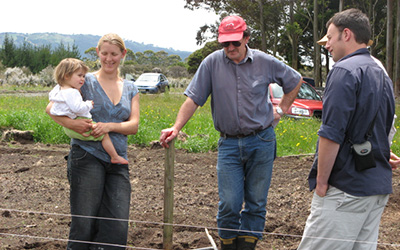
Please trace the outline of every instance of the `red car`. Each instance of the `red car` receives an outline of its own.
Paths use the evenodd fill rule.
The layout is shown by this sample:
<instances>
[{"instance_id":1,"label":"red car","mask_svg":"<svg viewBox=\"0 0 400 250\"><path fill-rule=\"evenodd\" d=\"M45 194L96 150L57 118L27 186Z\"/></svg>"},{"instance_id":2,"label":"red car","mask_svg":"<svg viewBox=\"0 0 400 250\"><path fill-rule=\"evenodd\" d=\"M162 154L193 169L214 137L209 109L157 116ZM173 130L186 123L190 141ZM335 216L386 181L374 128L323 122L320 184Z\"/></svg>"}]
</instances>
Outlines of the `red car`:
<instances>
[{"instance_id":1,"label":"red car","mask_svg":"<svg viewBox=\"0 0 400 250\"><path fill-rule=\"evenodd\" d=\"M311 85L304 81L295 100L292 105L287 112L286 116L294 118L309 118L313 117L321 119L322 115L322 98L315 89ZM283 90L279 85L275 83L271 83L269 86L270 99L273 105L276 106L279 104L280 100L283 95Z\"/></svg>"}]
</instances>

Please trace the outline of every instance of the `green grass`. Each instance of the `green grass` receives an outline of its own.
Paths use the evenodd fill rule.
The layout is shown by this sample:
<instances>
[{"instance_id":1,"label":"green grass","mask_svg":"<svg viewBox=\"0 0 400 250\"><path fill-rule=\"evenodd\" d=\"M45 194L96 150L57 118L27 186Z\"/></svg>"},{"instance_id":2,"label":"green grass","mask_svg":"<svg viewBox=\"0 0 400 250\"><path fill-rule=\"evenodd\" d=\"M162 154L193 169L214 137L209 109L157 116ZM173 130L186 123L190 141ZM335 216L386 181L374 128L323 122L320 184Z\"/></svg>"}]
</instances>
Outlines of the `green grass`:
<instances>
[{"instance_id":1,"label":"green grass","mask_svg":"<svg viewBox=\"0 0 400 250\"><path fill-rule=\"evenodd\" d=\"M55 123L45 112L45 108L48 102L48 95L37 96L7 95L0 95L0 128L3 130L7 128L13 128L21 130L34 130L34 141L39 142L53 144L62 144L69 143L69 139L64 133L61 126ZM171 127L175 121L176 116L180 107L185 100L185 96L181 94L182 90L171 90L170 92L156 95L144 95L140 94L140 119L139 132L135 135L128 136L128 143L143 146L149 146L150 142L158 140L162 129ZM316 135L320 125L320 121L316 119L303 119L299 120L289 119L282 119L275 129L277 140L277 155L281 156L314 153L318 136ZM217 149L217 145L219 134L215 129L212 121L209 101L203 107L199 108L183 129L182 131L189 136L186 141L176 141L176 148L185 149L189 152L205 152ZM395 153L400 153L399 136L398 132L394 139L392 149ZM399 130L399 118L394 126Z\"/></svg>"},{"instance_id":2,"label":"green grass","mask_svg":"<svg viewBox=\"0 0 400 250\"><path fill-rule=\"evenodd\" d=\"M45 112L45 107L47 106L48 100L47 96L40 96L26 97L19 95L5 95L0 97L0 128L4 129L8 128L12 128L20 130L34 130L34 140L37 142L56 144L68 143L70 139L63 133L62 127L55 123Z\"/></svg>"},{"instance_id":3,"label":"green grass","mask_svg":"<svg viewBox=\"0 0 400 250\"><path fill-rule=\"evenodd\" d=\"M140 95L140 117L139 130L137 134L133 136L129 136L128 143L147 146L151 141L155 141L159 139L161 130L170 127L174 124L176 117L180 107L186 98L184 95L175 91L157 95ZM209 102L203 107L199 108L194 115L182 130L182 131L189 136L185 142L177 140L176 143L176 148L186 149L190 152L203 152L216 149L219 133L214 128L211 116Z\"/></svg>"},{"instance_id":4,"label":"green grass","mask_svg":"<svg viewBox=\"0 0 400 250\"><path fill-rule=\"evenodd\" d=\"M301 119L283 118L279 123L275 129L276 136L277 140L277 152L278 156L291 155L303 154L314 153L316 148L316 144L318 137L317 132L321 124L321 121L317 119Z\"/></svg>"}]
</instances>

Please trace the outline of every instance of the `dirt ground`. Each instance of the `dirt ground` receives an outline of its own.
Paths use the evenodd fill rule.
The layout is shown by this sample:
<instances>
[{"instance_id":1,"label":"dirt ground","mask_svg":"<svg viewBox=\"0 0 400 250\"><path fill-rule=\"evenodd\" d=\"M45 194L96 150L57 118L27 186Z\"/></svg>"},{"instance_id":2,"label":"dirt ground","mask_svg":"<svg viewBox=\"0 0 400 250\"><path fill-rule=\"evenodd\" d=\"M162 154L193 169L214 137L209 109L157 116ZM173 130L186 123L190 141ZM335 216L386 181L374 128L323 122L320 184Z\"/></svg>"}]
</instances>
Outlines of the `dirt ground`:
<instances>
[{"instance_id":1,"label":"dirt ground","mask_svg":"<svg viewBox=\"0 0 400 250\"><path fill-rule=\"evenodd\" d=\"M69 187L66 176L66 163L63 157L68 153L69 145L49 145L1 141L0 146L0 250L38 249L42 250L65 249L68 236L70 219L69 212ZM176 153L175 169L173 250L206 248L212 246L203 229L207 227L213 239L219 244L216 228L216 218L218 200L216 168L217 152L201 153L187 153L178 149ZM275 161L273 178L267 206L268 213L264 231L264 238L258 245L258 249L297 249L309 210L312 195L307 188L307 176L313 156L303 156L281 157ZM163 202L165 150L130 146L129 153L132 193L129 236L128 245L130 249L163 249ZM400 177L398 171L394 174L393 183L394 191L384 213L380 228L379 249L400 249L399 235L400 231Z\"/></svg>"}]
</instances>

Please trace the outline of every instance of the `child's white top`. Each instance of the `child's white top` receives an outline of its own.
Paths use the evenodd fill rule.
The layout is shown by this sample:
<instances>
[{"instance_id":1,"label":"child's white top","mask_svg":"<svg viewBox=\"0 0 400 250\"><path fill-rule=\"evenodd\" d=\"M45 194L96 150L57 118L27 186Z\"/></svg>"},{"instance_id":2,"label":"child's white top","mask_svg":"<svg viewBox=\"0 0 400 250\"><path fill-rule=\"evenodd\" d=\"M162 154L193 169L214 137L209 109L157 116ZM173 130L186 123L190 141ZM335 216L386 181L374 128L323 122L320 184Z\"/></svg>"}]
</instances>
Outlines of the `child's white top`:
<instances>
[{"instance_id":1,"label":"child's white top","mask_svg":"<svg viewBox=\"0 0 400 250\"><path fill-rule=\"evenodd\" d=\"M90 101L83 101L81 94L77 89L71 88L63 90L61 88L58 84L49 92L49 100L53 102L53 105L50 111L51 115L62 116L67 116L74 120L77 116L81 117L92 118L90 111L93 107L92 102Z\"/></svg>"}]
</instances>

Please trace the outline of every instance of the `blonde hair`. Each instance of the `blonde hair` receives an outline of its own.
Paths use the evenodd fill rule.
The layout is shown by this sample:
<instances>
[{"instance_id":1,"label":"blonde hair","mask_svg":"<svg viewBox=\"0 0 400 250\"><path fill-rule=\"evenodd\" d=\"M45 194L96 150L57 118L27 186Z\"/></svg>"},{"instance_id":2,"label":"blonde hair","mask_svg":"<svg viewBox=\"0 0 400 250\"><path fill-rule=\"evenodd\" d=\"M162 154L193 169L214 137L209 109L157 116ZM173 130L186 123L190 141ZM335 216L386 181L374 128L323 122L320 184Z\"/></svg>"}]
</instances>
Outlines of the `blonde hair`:
<instances>
[{"instance_id":1,"label":"blonde hair","mask_svg":"<svg viewBox=\"0 0 400 250\"><path fill-rule=\"evenodd\" d=\"M124 42L122 38L118 35L114 33L109 33L100 38L99 42L98 40L97 48L100 52L101 48L101 46L106 42L111 43L109 44L115 45L120 49L122 53L126 50L126 47ZM120 75L120 70L118 67L118 71L117 73L119 77ZM125 61L125 57L124 57L121 64L123 65L124 61Z\"/></svg>"},{"instance_id":2,"label":"blonde hair","mask_svg":"<svg viewBox=\"0 0 400 250\"><path fill-rule=\"evenodd\" d=\"M126 49L125 44L121 37L114 33L109 33L100 38L99 42L98 43L97 47L100 51L102 45L106 42L107 42L114 45L118 46L120 48L121 52L124 52Z\"/></svg>"},{"instance_id":3,"label":"blonde hair","mask_svg":"<svg viewBox=\"0 0 400 250\"><path fill-rule=\"evenodd\" d=\"M79 70L82 70L85 75L88 71L89 69L81 60L74 58L66 58L61 61L56 67L54 73L54 78L57 83L62 86L64 84L67 77L71 77L73 73L74 73Z\"/></svg>"}]
</instances>

